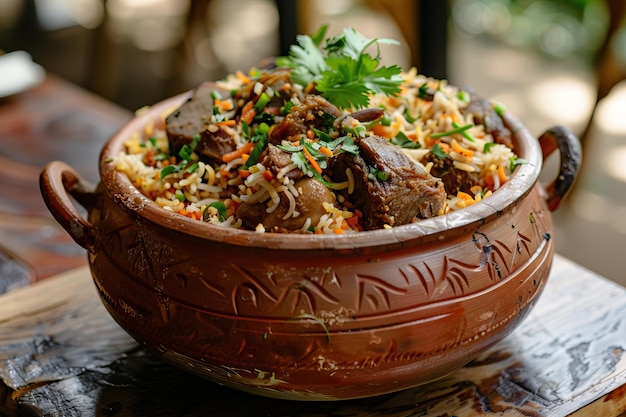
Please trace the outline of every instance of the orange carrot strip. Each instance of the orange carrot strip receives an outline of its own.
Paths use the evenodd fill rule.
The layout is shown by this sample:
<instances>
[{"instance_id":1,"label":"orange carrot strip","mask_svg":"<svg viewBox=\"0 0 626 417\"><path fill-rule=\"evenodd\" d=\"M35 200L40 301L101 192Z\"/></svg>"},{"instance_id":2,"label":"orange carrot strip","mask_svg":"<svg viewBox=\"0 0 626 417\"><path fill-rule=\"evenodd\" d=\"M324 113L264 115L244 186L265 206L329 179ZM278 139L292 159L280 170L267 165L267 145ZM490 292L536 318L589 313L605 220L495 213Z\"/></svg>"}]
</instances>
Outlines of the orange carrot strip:
<instances>
[{"instance_id":1,"label":"orange carrot strip","mask_svg":"<svg viewBox=\"0 0 626 417\"><path fill-rule=\"evenodd\" d=\"M333 153L329 148L325 147L320 147L320 152L330 157L334 156L333 155Z\"/></svg>"},{"instance_id":2,"label":"orange carrot strip","mask_svg":"<svg viewBox=\"0 0 626 417\"><path fill-rule=\"evenodd\" d=\"M255 144L251 142L249 142L240 148L228 153L224 154L222 157L223 162L227 163L230 162L235 159L242 156L244 154L249 154L252 150L254 148Z\"/></svg>"},{"instance_id":3,"label":"orange carrot strip","mask_svg":"<svg viewBox=\"0 0 626 417\"><path fill-rule=\"evenodd\" d=\"M274 177L273 173L270 171L267 170L262 172L264 173L262 174L265 180L269 181L273 181L272 180Z\"/></svg>"},{"instance_id":4,"label":"orange carrot strip","mask_svg":"<svg viewBox=\"0 0 626 417\"><path fill-rule=\"evenodd\" d=\"M321 168L317 162L305 147L302 148L302 149L305 156L309 162L315 170L317 172L321 174L322 173L322 169Z\"/></svg>"},{"instance_id":5,"label":"orange carrot strip","mask_svg":"<svg viewBox=\"0 0 626 417\"><path fill-rule=\"evenodd\" d=\"M504 169L502 165L500 165L497 170L497 173L500 180L501 184L505 183L508 179L504 171Z\"/></svg>"},{"instance_id":6,"label":"orange carrot strip","mask_svg":"<svg viewBox=\"0 0 626 417\"><path fill-rule=\"evenodd\" d=\"M245 179L246 178L250 175L250 171L246 170L238 170L240 177Z\"/></svg>"},{"instance_id":7,"label":"orange carrot strip","mask_svg":"<svg viewBox=\"0 0 626 417\"><path fill-rule=\"evenodd\" d=\"M248 83L251 81L249 77L242 72L241 70L237 70L236 72L236 76L243 84Z\"/></svg>"},{"instance_id":8,"label":"orange carrot strip","mask_svg":"<svg viewBox=\"0 0 626 417\"><path fill-rule=\"evenodd\" d=\"M457 197L467 202L473 202L474 200L474 199L470 194L460 191L457 193Z\"/></svg>"},{"instance_id":9,"label":"orange carrot strip","mask_svg":"<svg viewBox=\"0 0 626 417\"><path fill-rule=\"evenodd\" d=\"M236 121L233 119L229 119L227 120L221 121L216 123L216 125L221 126L234 126L236 125Z\"/></svg>"},{"instance_id":10,"label":"orange carrot strip","mask_svg":"<svg viewBox=\"0 0 626 417\"><path fill-rule=\"evenodd\" d=\"M474 152L468 149L463 147L455 140L453 140L452 143L452 149L456 152L463 156L468 158L472 158L474 156Z\"/></svg>"},{"instance_id":11,"label":"orange carrot strip","mask_svg":"<svg viewBox=\"0 0 626 417\"><path fill-rule=\"evenodd\" d=\"M334 228L333 231L336 234L343 234L344 230L340 228Z\"/></svg>"},{"instance_id":12,"label":"orange carrot strip","mask_svg":"<svg viewBox=\"0 0 626 417\"><path fill-rule=\"evenodd\" d=\"M390 138L391 134L391 129L387 129L386 127L381 124L377 124L372 128L372 132L376 135L381 137Z\"/></svg>"},{"instance_id":13,"label":"orange carrot strip","mask_svg":"<svg viewBox=\"0 0 626 417\"><path fill-rule=\"evenodd\" d=\"M248 101L244 106L242 110L241 120L247 123L247 124L251 124L256 114L255 110L254 109L254 104L252 101Z\"/></svg>"}]
</instances>

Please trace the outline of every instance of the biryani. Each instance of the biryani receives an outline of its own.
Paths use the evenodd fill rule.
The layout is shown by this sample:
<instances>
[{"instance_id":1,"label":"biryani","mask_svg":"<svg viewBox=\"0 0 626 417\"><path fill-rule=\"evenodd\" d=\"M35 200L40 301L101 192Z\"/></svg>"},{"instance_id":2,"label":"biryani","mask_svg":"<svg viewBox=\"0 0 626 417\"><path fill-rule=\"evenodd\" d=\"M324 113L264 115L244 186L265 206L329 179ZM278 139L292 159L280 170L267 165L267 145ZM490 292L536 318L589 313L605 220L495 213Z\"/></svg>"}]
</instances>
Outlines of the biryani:
<instances>
[{"instance_id":1,"label":"biryani","mask_svg":"<svg viewBox=\"0 0 626 417\"><path fill-rule=\"evenodd\" d=\"M503 125L502 108L470 91L418 73L416 69L405 71L396 66L381 66L379 45L396 43L388 39L368 39L352 28L324 41L325 27L312 36L301 35L288 56L275 59L270 65L228 75L221 81L201 83L179 107L171 110L127 139L124 151L108 162L127 175L136 188L164 209L206 223L267 233L349 233L394 227L461 210L488 197L506 183L521 160L514 152L511 132Z\"/></svg>"}]
</instances>

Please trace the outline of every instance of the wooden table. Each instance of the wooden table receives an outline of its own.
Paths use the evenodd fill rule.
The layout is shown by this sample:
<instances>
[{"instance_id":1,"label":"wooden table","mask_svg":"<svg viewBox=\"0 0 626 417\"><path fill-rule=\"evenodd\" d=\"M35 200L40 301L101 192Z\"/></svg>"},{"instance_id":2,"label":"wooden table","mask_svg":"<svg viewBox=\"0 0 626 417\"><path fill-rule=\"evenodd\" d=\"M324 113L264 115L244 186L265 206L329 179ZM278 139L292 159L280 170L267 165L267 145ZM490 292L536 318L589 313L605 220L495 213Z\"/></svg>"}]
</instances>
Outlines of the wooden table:
<instances>
[{"instance_id":1,"label":"wooden table","mask_svg":"<svg viewBox=\"0 0 626 417\"><path fill-rule=\"evenodd\" d=\"M0 195L0 293L65 271L86 264L86 257L83 249L74 244L67 234L52 217L46 207L39 191L38 177L43 167L51 160L61 160L67 162L89 181L96 182L98 177L97 166L98 156L103 143L133 114L54 76L48 76L42 84L34 89L15 96L0 99L0 187L3 191Z\"/></svg>"},{"instance_id":2,"label":"wooden table","mask_svg":"<svg viewBox=\"0 0 626 417\"><path fill-rule=\"evenodd\" d=\"M37 183L40 170L49 160L58 159L68 162L90 181L97 182L96 159L102 144L131 114L51 76L38 88L0 102L0 182L5 192L0 195L0 292L6 292L0 296L0 416L26 415L53 416L327 416L582 416L613 417L626 412L626 289L557 255L545 292L527 319L514 333L453 375L431 384L375 398L342 402L300 403L257 397L215 385L162 363L143 350L114 323L99 300L86 266L86 255L53 220L40 197Z\"/></svg>"}]
</instances>

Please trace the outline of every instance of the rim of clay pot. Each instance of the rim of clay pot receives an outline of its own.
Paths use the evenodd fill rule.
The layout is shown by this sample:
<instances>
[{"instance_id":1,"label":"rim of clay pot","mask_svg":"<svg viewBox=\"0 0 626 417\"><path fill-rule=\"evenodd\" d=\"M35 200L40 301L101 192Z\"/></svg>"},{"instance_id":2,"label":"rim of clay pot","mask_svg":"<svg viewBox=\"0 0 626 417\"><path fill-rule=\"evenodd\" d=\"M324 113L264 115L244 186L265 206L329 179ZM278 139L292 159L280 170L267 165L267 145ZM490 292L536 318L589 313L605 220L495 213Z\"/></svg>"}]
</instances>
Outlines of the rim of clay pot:
<instances>
[{"instance_id":1,"label":"rim of clay pot","mask_svg":"<svg viewBox=\"0 0 626 417\"><path fill-rule=\"evenodd\" d=\"M524 125L511 115L503 114L504 124L514 133L514 146L516 154L527 162L519 165L509 180L489 197L468 207L440 216L393 228L359 232L352 234L288 234L260 233L249 230L230 228L201 222L165 210L140 192L130 181L126 175L116 170L109 160L123 150L124 143L135 132L141 132L150 119L157 120L175 109L187 99L189 93L183 93L153 105L144 113L133 118L116 132L103 148L100 157L100 170L101 182L109 196L123 209L152 224L202 239L239 246L289 250L303 250L352 249L368 247L399 246L410 246L452 238L465 230L484 224L510 210L533 189L539 178L543 162L540 145Z\"/></svg>"}]
</instances>

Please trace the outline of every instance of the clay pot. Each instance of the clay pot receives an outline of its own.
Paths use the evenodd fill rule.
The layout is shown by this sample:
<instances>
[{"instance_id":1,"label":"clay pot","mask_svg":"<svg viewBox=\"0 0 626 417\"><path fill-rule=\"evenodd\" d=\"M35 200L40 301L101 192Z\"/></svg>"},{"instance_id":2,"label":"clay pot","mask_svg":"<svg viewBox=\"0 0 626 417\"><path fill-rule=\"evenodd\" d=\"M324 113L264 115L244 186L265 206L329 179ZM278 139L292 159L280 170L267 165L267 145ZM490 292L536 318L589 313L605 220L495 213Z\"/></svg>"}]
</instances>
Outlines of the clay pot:
<instances>
[{"instance_id":1,"label":"clay pot","mask_svg":"<svg viewBox=\"0 0 626 417\"><path fill-rule=\"evenodd\" d=\"M132 132L141 131L146 122L183 102L180 95L154 106L147 115L132 119L105 145L100 158L101 183L95 188L85 182L73 169L61 162L51 162L41 174L42 194L51 212L78 244L87 249L94 282L109 313L131 336L166 361L188 371L227 386L264 396L301 400L335 400L373 396L420 385L452 373L512 332L525 318L543 290L550 271L554 249L551 213L565 196L578 170L581 152L577 138L564 127L555 127L536 139L512 117L505 117L506 124L515 132L516 153L529 163L520 165L510 180L489 198L460 211L405 226L348 235L263 234L214 226L167 212L142 195L123 174L117 173L107 160L120 152ZM557 148L562 161L557 179L544 188L538 181L544 159ZM89 213L85 220L73 202L78 201Z\"/></svg>"}]
</instances>

